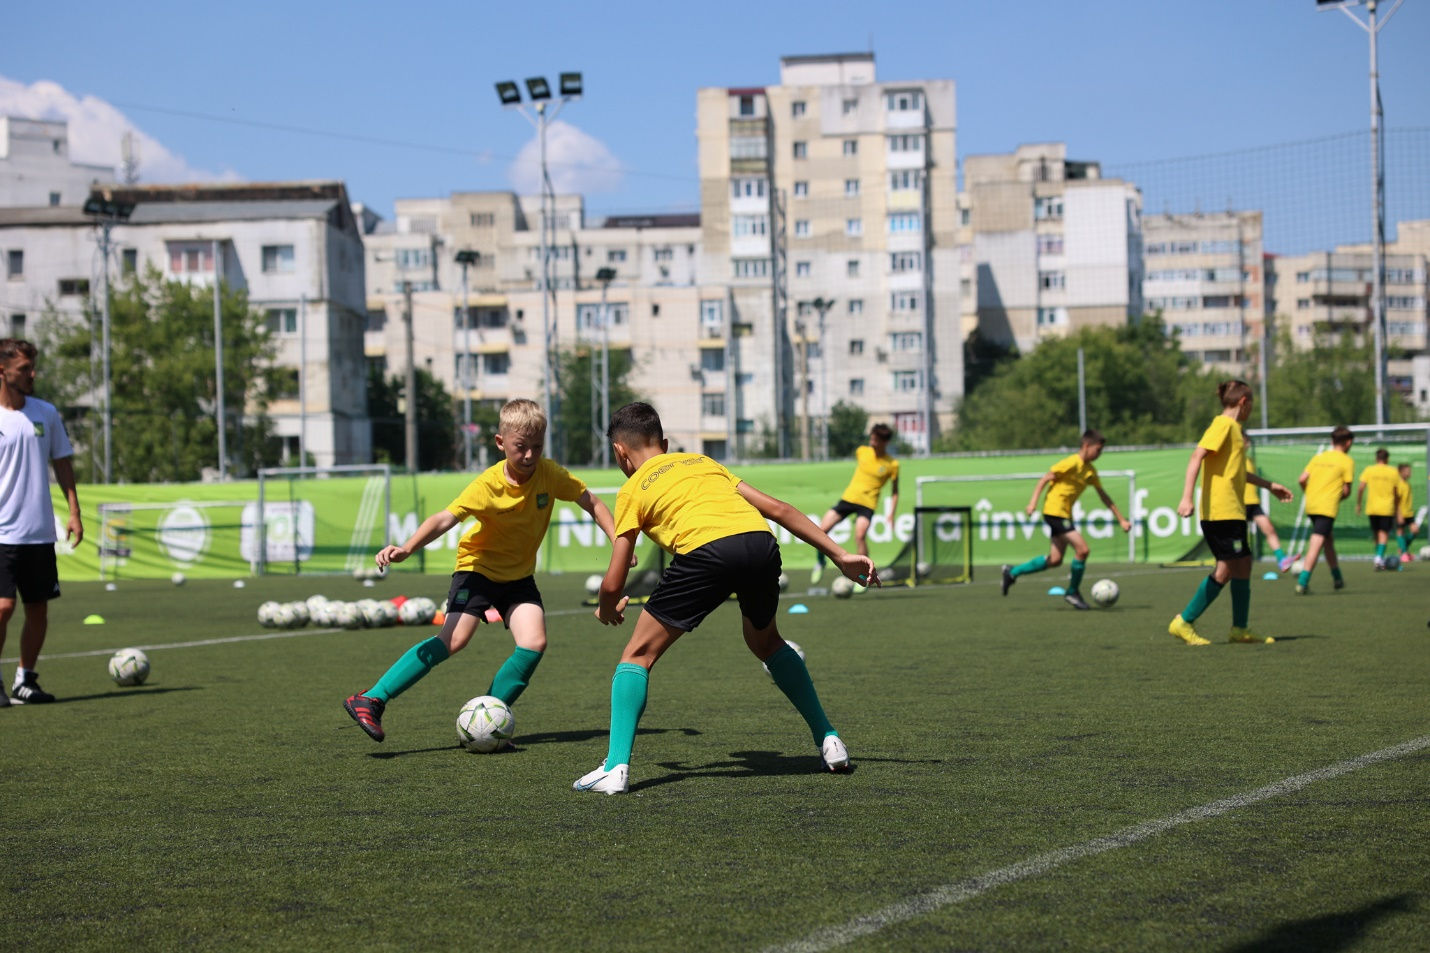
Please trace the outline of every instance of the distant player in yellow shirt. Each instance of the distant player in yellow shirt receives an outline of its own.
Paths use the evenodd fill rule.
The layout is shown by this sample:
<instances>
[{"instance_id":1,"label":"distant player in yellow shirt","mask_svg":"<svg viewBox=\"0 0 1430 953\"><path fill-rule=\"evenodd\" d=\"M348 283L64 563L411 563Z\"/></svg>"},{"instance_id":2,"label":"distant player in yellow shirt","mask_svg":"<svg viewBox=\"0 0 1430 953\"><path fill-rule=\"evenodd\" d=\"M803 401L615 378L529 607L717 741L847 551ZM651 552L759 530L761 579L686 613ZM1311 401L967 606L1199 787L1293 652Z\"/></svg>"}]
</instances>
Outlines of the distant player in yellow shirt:
<instances>
[{"instance_id":1,"label":"distant player in yellow shirt","mask_svg":"<svg viewBox=\"0 0 1430 953\"><path fill-rule=\"evenodd\" d=\"M614 539L614 523L609 509L566 469L543 457L546 417L539 404L519 398L502 406L495 441L505 458L482 473L447 507L428 517L403 545L387 545L374 558L380 569L403 561L470 517L478 522L461 538L447 601L446 619L438 634L413 645L368 691L347 698L343 707L376 742L386 737L380 721L386 704L425 676L431 669L467 645L489 609L495 609L511 633L516 648L495 675L485 694L496 696L511 706L524 691L545 651L547 642L543 602L533 577L537 551L545 535L557 500L572 501L589 513L608 538Z\"/></svg>"},{"instance_id":2,"label":"distant player in yellow shirt","mask_svg":"<svg viewBox=\"0 0 1430 953\"><path fill-rule=\"evenodd\" d=\"M1087 487L1092 486L1116 518L1124 532L1130 532L1132 526L1102 487L1093 463L1102 454L1106 440L1099 431L1090 428L1082 435L1079 451L1060 460L1040 479L1026 508L1026 514L1032 516L1045 488L1049 490L1043 507L1043 518L1051 537L1049 555L1036 557L1016 566L1003 565L1002 570L1002 593L1004 597L1020 576L1039 572L1060 565L1068 545L1073 546L1074 558L1071 564L1069 582L1063 599L1079 611L1091 608L1079 592L1090 549L1073 522L1073 506Z\"/></svg>"},{"instance_id":3,"label":"distant player in yellow shirt","mask_svg":"<svg viewBox=\"0 0 1430 953\"><path fill-rule=\"evenodd\" d=\"M1400 482L1399 486L1400 500L1399 523L1397 532L1401 563L1407 563L1413 560L1412 545L1419 527L1415 520L1416 513L1413 500L1413 493L1410 482L1413 467L1408 463L1401 463L1398 467Z\"/></svg>"},{"instance_id":4,"label":"distant player in yellow shirt","mask_svg":"<svg viewBox=\"0 0 1430 953\"><path fill-rule=\"evenodd\" d=\"M879 585L876 570L868 556L848 554L794 506L760 492L708 457L691 453L670 453L656 409L640 402L624 406L613 415L607 431L619 467L629 477L617 496L615 543L594 614L604 625L622 624L627 600L622 594L636 537L642 532L674 556L636 622L611 682L611 723L607 755L602 764L573 783L574 790L618 795L629 791L629 768L637 726L646 704L650 669L677 639L694 629L733 592L739 601L745 643L805 720L828 771L849 770L849 752L827 717L801 656L780 637L777 621L781 561L779 546L766 521L773 520L832 559L845 576L863 585Z\"/></svg>"},{"instance_id":5,"label":"distant player in yellow shirt","mask_svg":"<svg viewBox=\"0 0 1430 953\"><path fill-rule=\"evenodd\" d=\"M1300 595L1309 594L1309 581L1320 553L1324 550L1333 580L1333 588L1339 590L1345 586L1334 544L1333 529L1341 501L1349 496L1354 476L1353 463L1348 453L1354 439L1349 427L1339 426L1331 434L1332 449L1317 454L1308 463L1298 481L1305 494L1305 511L1311 522L1312 530L1295 590Z\"/></svg>"},{"instance_id":6,"label":"distant player in yellow shirt","mask_svg":"<svg viewBox=\"0 0 1430 953\"><path fill-rule=\"evenodd\" d=\"M1400 568L1399 560L1393 557L1387 562L1385 552L1390 536L1395 530L1400 509L1399 490L1401 480L1398 470L1389 464L1389 451L1385 448L1378 448L1375 453L1375 463L1362 470L1356 497L1356 514L1366 513L1375 542L1375 571Z\"/></svg>"},{"instance_id":7,"label":"distant player in yellow shirt","mask_svg":"<svg viewBox=\"0 0 1430 953\"><path fill-rule=\"evenodd\" d=\"M886 452L894 433L889 426L881 423L871 428L868 445L856 448L856 468L851 480L838 501L822 518L819 528L826 534L850 514L855 517L854 533L857 554L869 556L867 536L883 485L892 483L888 517L892 520L897 507L899 488L899 463ZM824 553L816 551L816 565L811 576L811 584L817 584L822 576L825 560Z\"/></svg>"},{"instance_id":8,"label":"distant player in yellow shirt","mask_svg":"<svg viewBox=\"0 0 1430 953\"><path fill-rule=\"evenodd\" d=\"M1261 499L1258 487L1252 482L1247 480L1244 498L1247 521L1255 525L1268 546L1272 548L1278 571L1283 572L1288 570L1296 558L1284 551L1274 526L1261 505ZM1244 435L1245 442L1247 475L1257 472L1252 455L1252 440Z\"/></svg>"},{"instance_id":9,"label":"distant player in yellow shirt","mask_svg":"<svg viewBox=\"0 0 1430 953\"><path fill-rule=\"evenodd\" d=\"M1226 380L1217 388L1222 410L1207 428L1190 457L1185 476L1184 491L1176 511L1183 517L1189 517L1195 508L1194 493L1197 476L1201 474L1201 531L1216 561L1213 573L1205 578L1185 608L1169 624L1169 634L1189 645L1200 646L1211 644L1194 630L1193 624L1229 583L1232 601L1232 625L1229 635L1230 642L1247 643L1273 642L1271 638L1263 639L1249 631L1251 553L1248 546L1245 500L1246 482L1268 489L1279 501L1286 502L1293 497L1288 488L1247 472L1245 464L1245 443L1241 425L1249 416L1253 401L1251 387L1241 380Z\"/></svg>"}]
</instances>

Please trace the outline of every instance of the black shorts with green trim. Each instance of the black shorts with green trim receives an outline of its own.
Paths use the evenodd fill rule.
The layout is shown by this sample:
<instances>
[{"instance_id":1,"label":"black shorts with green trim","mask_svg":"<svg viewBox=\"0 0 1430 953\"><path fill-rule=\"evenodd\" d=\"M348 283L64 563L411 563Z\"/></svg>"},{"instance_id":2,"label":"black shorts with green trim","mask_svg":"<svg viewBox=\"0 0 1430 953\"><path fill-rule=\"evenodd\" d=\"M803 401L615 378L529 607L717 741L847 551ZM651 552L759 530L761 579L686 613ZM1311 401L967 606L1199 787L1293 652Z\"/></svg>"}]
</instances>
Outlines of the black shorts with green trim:
<instances>
[{"instance_id":1,"label":"black shorts with green trim","mask_svg":"<svg viewBox=\"0 0 1430 953\"><path fill-rule=\"evenodd\" d=\"M1243 558L1250 555L1246 521L1242 519L1233 520L1201 520L1200 524L1203 535L1210 551L1216 559L1224 561Z\"/></svg>"}]
</instances>

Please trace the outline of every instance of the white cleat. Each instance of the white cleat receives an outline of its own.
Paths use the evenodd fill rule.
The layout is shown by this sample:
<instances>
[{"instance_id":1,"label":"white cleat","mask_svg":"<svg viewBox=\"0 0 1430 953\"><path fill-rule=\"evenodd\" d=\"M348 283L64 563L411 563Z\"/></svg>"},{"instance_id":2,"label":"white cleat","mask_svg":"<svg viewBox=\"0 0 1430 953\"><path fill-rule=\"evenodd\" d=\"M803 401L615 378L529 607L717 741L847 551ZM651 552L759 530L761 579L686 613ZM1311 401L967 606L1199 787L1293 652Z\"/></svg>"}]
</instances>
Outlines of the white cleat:
<instances>
[{"instance_id":1,"label":"white cleat","mask_svg":"<svg viewBox=\"0 0 1430 953\"><path fill-rule=\"evenodd\" d=\"M624 763L608 771L603 764L598 768L582 777L573 783L573 790L600 793L611 795L628 793L629 789L628 778L629 766Z\"/></svg>"},{"instance_id":2,"label":"white cleat","mask_svg":"<svg viewBox=\"0 0 1430 953\"><path fill-rule=\"evenodd\" d=\"M822 744L822 758L827 769L832 772L844 772L850 769L850 759L848 751L841 739L836 735L827 735Z\"/></svg>"}]
</instances>

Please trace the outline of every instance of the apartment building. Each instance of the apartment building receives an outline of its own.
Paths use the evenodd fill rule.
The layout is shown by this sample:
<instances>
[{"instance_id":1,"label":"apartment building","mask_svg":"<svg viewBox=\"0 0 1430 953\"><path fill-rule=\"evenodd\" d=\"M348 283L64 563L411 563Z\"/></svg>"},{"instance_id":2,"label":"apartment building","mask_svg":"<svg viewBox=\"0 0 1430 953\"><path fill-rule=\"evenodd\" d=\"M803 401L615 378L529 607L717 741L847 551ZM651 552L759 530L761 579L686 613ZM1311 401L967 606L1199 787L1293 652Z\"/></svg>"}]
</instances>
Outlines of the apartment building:
<instances>
[{"instance_id":1,"label":"apartment building","mask_svg":"<svg viewBox=\"0 0 1430 953\"><path fill-rule=\"evenodd\" d=\"M69 155L68 122L0 116L0 207L81 207L93 185L108 184L115 182L115 169L106 166L73 162Z\"/></svg>"},{"instance_id":2,"label":"apartment building","mask_svg":"<svg viewBox=\"0 0 1430 953\"><path fill-rule=\"evenodd\" d=\"M969 156L963 164L964 191L959 200L960 243L965 249L960 275L975 296L976 309L965 312L985 339L1028 351L1048 336L1063 336L1082 327L1123 324L1142 313L1141 195L1135 184L1102 177L1099 163L1068 160L1063 142L1022 145L1013 154Z\"/></svg>"},{"instance_id":3,"label":"apartment building","mask_svg":"<svg viewBox=\"0 0 1430 953\"><path fill-rule=\"evenodd\" d=\"M232 185L122 186L103 189L104 197L133 206L129 217L112 225L110 279L154 266L165 279L210 286L216 278L247 293L250 306L264 314L277 343L276 365L292 371L267 410L290 458L297 462L300 446L320 465L370 462L371 442L362 367L362 330L364 319L362 240L340 181ZM7 332L33 338L42 320L81 320L104 284L96 221L76 206L0 209L0 251L5 269L0 294Z\"/></svg>"},{"instance_id":4,"label":"apartment building","mask_svg":"<svg viewBox=\"0 0 1430 953\"><path fill-rule=\"evenodd\" d=\"M1262 238L1262 214L1259 210L1209 213L1143 215L1142 228L1145 269L1142 287L1146 312L1162 314L1168 333L1178 335L1183 352L1193 359L1231 373L1246 375L1255 365L1259 347L1271 329L1268 317Z\"/></svg>"},{"instance_id":5,"label":"apartment building","mask_svg":"<svg viewBox=\"0 0 1430 953\"><path fill-rule=\"evenodd\" d=\"M725 377L723 403L733 416L736 452L743 455L769 440L786 456L819 456L828 409L843 399L890 423L915 449L926 449L950 420L963 383L956 230L955 89L952 80L878 81L872 53L784 57L778 85L700 89L697 95L703 276L711 285L727 287L726 344L734 371Z\"/></svg>"}]
</instances>

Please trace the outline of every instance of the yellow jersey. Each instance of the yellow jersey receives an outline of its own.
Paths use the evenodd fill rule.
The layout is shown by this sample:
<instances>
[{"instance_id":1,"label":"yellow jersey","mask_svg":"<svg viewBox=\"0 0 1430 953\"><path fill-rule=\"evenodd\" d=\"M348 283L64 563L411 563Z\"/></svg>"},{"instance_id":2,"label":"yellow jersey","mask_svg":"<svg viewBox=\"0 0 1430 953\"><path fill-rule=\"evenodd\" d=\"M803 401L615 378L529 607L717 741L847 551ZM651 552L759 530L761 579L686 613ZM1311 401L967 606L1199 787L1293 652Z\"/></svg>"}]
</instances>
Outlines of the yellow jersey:
<instances>
[{"instance_id":1,"label":"yellow jersey","mask_svg":"<svg viewBox=\"0 0 1430 953\"><path fill-rule=\"evenodd\" d=\"M1400 510L1399 515L1404 520L1409 520L1413 518L1414 512L1410 484L1402 478L1399 478L1399 495Z\"/></svg>"},{"instance_id":2,"label":"yellow jersey","mask_svg":"<svg viewBox=\"0 0 1430 953\"><path fill-rule=\"evenodd\" d=\"M877 508L878 498L883 487L889 480L896 480L899 472L899 462L890 456L877 454L872 446L866 444L855 449L856 468L849 484L840 496L842 500L873 509Z\"/></svg>"},{"instance_id":3,"label":"yellow jersey","mask_svg":"<svg viewBox=\"0 0 1430 953\"><path fill-rule=\"evenodd\" d=\"M1077 454L1072 454L1053 465L1050 470L1054 477L1044 502L1043 513L1048 516L1071 519L1073 505L1089 484L1101 489L1100 480L1092 464L1086 462Z\"/></svg>"},{"instance_id":4,"label":"yellow jersey","mask_svg":"<svg viewBox=\"0 0 1430 953\"><path fill-rule=\"evenodd\" d=\"M475 517L478 523L459 540L456 571L475 571L497 582L513 581L533 575L538 549L547 531L556 500L575 501L586 491L586 485L559 465L542 456L530 480L515 486L505 478L505 459L484 471L445 509L460 521Z\"/></svg>"},{"instance_id":5,"label":"yellow jersey","mask_svg":"<svg viewBox=\"0 0 1430 953\"><path fill-rule=\"evenodd\" d=\"M1348 454L1335 448L1317 454L1308 463L1305 470L1307 477L1305 488L1305 513L1310 516L1336 517L1343 494L1343 488L1352 483L1354 478L1353 462Z\"/></svg>"},{"instance_id":6,"label":"yellow jersey","mask_svg":"<svg viewBox=\"0 0 1430 953\"><path fill-rule=\"evenodd\" d=\"M1208 427L1196 445L1208 452L1201 463L1201 519L1209 521L1232 520L1245 520L1246 465L1245 440L1238 422L1226 415L1218 415Z\"/></svg>"},{"instance_id":7,"label":"yellow jersey","mask_svg":"<svg viewBox=\"0 0 1430 953\"><path fill-rule=\"evenodd\" d=\"M1246 481L1243 497L1243 501L1245 505L1260 505L1261 501L1260 494L1260 488L1248 481ZM1246 457L1245 461L1246 473L1248 475L1256 472L1256 468L1254 462L1250 457Z\"/></svg>"},{"instance_id":8,"label":"yellow jersey","mask_svg":"<svg viewBox=\"0 0 1430 953\"><path fill-rule=\"evenodd\" d=\"M759 511L739 494L737 488L742 481L723 466L704 455L691 453L662 453L645 462L622 486L617 495L615 517L616 535L622 535L637 528L669 553L680 555L722 538L749 532L770 532L769 525Z\"/></svg>"},{"instance_id":9,"label":"yellow jersey","mask_svg":"<svg viewBox=\"0 0 1430 953\"><path fill-rule=\"evenodd\" d=\"M1369 516L1395 516L1397 508L1396 491L1401 482L1398 470L1388 464L1376 463L1363 469L1359 481L1365 491L1364 500L1364 513Z\"/></svg>"}]
</instances>

